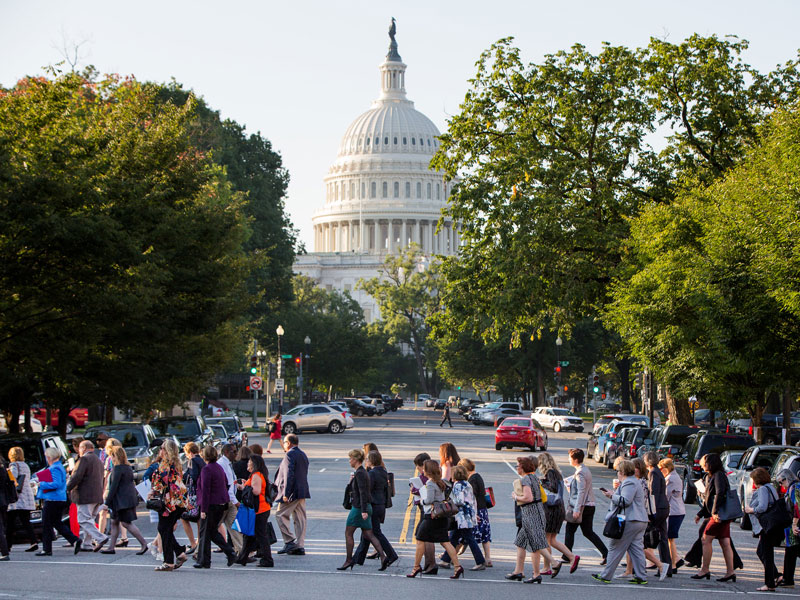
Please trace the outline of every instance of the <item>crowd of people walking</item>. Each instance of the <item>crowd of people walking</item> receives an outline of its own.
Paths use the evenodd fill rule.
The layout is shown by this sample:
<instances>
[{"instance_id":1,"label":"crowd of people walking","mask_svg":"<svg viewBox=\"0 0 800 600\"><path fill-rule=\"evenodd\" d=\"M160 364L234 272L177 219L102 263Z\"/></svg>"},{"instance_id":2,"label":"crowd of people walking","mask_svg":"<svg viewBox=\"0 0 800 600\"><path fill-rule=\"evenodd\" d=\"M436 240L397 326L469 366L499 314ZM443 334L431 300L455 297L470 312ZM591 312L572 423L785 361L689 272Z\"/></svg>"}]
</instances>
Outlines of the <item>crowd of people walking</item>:
<instances>
[{"instance_id":1,"label":"crowd of people walking","mask_svg":"<svg viewBox=\"0 0 800 600\"><path fill-rule=\"evenodd\" d=\"M183 446L184 462L173 440L163 440L156 459L144 475L150 490L145 499L159 534L149 544L135 523L140 496L126 452L116 439L83 440L76 444L77 460L68 475L57 448L46 449L47 468L39 472L37 497L42 503L41 550L29 518L35 507L31 476L22 448L10 449L8 467L0 469L0 560L9 561L9 530L29 543L25 551L40 556L52 556L55 531L76 554L83 551L113 554L133 536L140 544L138 555L151 551L160 562L155 571L172 572L194 557L196 569L211 568L213 546L227 558L227 565L274 567L271 547L278 539L270 518L273 508L283 544L277 554L305 555L306 501L311 497L308 479L309 460L293 433L279 439L285 453L271 482L261 445L198 448L193 442ZM681 558L676 544L686 512L681 496L682 486L672 460L650 452L641 459L616 459L613 489L597 488L608 500L602 539L593 529L596 502L591 472L584 464L584 451L576 448L567 453L573 472L565 476L550 452L517 457L517 477L504 497L513 502L517 524L515 565L505 579L540 584L544 577L556 578L566 564L571 575L581 566L581 556L572 551L578 529L601 555L601 570L591 577L602 584L620 578L637 585L648 584L647 569L654 568L660 581L673 576L684 566L697 568L691 579L709 579L715 540L722 552L726 572L715 580L721 583L735 582L743 563L731 540L730 523L742 514L717 453L705 455L699 463L705 473L700 486L702 505L694 520L700 529L692 549ZM492 532L489 511L495 504L494 488L486 485L473 460L461 457L453 443L442 443L436 460L424 452L414 456L409 501L417 509L414 562L408 578L437 575L439 569L453 569L451 580L466 575L461 555L468 549L474 562L469 571L480 571L493 567L491 554ZM345 561L338 569L344 571L378 558L383 572L400 558L381 528L395 496L394 474L388 471L377 445L369 443L348 453L352 471L343 491ZM763 467L750 471L754 492L744 512L749 513L758 545L756 553L764 568L764 591L793 587L796 563L800 552L800 483L790 470L779 473L776 487ZM76 508L77 535L63 517L69 499ZM182 544L174 535L181 522L189 544ZM775 548L784 545L782 569L776 564ZM526 579L525 561L530 556L532 575ZM624 559L627 569L617 573ZM565 524L564 541L558 538Z\"/></svg>"}]
</instances>

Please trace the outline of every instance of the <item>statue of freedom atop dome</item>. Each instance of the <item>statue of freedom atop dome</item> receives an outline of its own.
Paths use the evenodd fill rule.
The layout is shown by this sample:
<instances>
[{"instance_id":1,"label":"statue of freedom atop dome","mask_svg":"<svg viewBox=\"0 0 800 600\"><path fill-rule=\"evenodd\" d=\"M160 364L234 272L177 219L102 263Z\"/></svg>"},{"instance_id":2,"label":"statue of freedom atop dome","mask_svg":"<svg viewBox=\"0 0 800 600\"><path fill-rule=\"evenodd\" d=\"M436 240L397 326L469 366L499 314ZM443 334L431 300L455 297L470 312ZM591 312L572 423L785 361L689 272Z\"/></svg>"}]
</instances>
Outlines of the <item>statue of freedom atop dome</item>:
<instances>
[{"instance_id":1,"label":"statue of freedom atop dome","mask_svg":"<svg viewBox=\"0 0 800 600\"><path fill-rule=\"evenodd\" d=\"M395 38L396 32L396 21L393 16L391 19L391 24L389 30L390 43L389 52L386 57L388 61L395 62L403 62L398 52L398 46Z\"/></svg>"},{"instance_id":2,"label":"statue of freedom atop dome","mask_svg":"<svg viewBox=\"0 0 800 600\"><path fill-rule=\"evenodd\" d=\"M396 20L393 16L391 19L391 23L389 31L389 37L391 38L392 42L395 42L396 26Z\"/></svg>"}]
</instances>

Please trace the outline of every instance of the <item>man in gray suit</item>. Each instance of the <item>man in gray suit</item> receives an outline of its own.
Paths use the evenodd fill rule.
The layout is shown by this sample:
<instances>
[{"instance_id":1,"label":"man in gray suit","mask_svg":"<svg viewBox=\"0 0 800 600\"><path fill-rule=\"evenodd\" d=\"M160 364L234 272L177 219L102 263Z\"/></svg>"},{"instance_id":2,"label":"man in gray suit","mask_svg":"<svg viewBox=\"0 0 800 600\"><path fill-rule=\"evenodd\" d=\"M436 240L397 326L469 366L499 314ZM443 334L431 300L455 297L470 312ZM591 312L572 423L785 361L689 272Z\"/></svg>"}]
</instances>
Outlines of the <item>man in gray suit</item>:
<instances>
[{"instance_id":1,"label":"man in gray suit","mask_svg":"<svg viewBox=\"0 0 800 600\"><path fill-rule=\"evenodd\" d=\"M279 467L275 482L278 489L277 498L280 502L276 517L285 545L277 554L305 555L304 546L306 523L306 510L305 505L306 499L310 498L310 492L308 484L308 457L298 447L298 437L294 434L287 434L283 440L285 455ZM290 529L290 519L293 515L294 521L294 536Z\"/></svg>"},{"instance_id":2,"label":"man in gray suit","mask_svg":"<svg viewBox=\"0 0 800 600\"><path fill-rule=\"evenodd\" d=\"M79 447L79 459L73 472L67 483L67 490L70 495L70 500L77 505L77 515L82 537L77 543L76 554L80 549L82 542L86 545L91 537L95 544L95 551L99 550L110 538L99 531L95 522L97 515L103 503L103 495L104 465L94 452L94 444L88 440L84 440Z\"/></svg>"}]
</instances>

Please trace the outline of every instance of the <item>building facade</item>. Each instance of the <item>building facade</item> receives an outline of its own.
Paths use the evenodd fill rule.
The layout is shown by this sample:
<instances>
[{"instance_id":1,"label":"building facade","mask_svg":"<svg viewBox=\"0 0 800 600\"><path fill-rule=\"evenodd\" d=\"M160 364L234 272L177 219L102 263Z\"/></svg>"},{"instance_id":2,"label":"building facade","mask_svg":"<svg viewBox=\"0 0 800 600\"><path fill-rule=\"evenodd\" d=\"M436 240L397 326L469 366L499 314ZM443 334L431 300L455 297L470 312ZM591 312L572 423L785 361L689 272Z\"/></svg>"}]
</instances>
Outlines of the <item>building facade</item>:
<instances>
[{"instance_id":1,"label":"building facade","mask_svg":"<svg viewBox=\"0 0 800 600\"><path fill-rule=\"evenodd\" d=\"M359 280L377 277L387 254L398 254L412 243L418 244L426 255L455 255L459 246L458 225L448 218L439 223L448 198L448 184L441 173L429 168L430 161L438 148L439 131L431 120L414 108L414 103L407 99L405 87L406 67L398 52L392 26L389 52L380 67L380 95L369 110L355 119L343 135L336 160L325 178L325 205L313 215L314 252L298 256L293 271L310 277L327 290L348 291L364 310L368 322L377 318L379 313L376 301L355 286Z\"/></svg>"}]
</instances>

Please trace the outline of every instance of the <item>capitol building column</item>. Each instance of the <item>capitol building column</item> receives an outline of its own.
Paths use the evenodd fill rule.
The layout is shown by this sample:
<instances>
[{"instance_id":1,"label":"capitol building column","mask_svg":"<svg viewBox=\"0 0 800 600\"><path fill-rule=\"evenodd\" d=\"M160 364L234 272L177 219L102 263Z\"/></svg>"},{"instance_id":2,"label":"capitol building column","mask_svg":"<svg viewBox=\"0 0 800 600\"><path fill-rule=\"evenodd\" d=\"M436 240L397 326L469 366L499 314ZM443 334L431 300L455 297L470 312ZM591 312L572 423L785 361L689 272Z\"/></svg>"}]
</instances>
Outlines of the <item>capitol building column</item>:
<instances>
[{"instance_id":1,"label":"capitol building column","mask_svg":"<svg viewBox=\"0 0 800 600\"><path fill-rule=\"evenodd\" d=\"M407 220L403 219L401 222L401 235L399 249L401 251L406 247L408 243L407 236Z\"/></svg>"}]
</instances>

